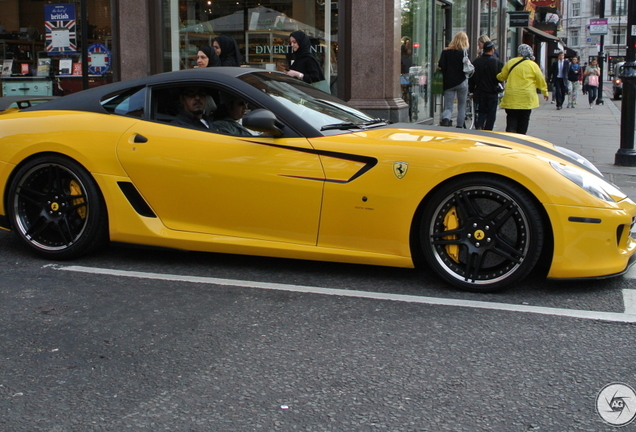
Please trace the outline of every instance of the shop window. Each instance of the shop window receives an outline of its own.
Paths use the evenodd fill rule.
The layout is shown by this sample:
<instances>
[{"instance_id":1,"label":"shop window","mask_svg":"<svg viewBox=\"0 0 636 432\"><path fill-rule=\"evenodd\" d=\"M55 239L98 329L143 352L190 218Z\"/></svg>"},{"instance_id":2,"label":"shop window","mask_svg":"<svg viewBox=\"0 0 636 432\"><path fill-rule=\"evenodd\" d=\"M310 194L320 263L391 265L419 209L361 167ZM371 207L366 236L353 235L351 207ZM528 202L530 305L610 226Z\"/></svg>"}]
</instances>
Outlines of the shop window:
<instances>
[{"instance_id":1,"label":"shop window","mask_svg":"<svg viewBox=\"0 0 636 432\"><path fill-rule=\"evenodd\" d=\"M196 2L188 0L163 0L162 5L162 37L163 43L161 56L163 60L162 71L196 68L196 57L200 47L212 45L215 38L220 35L231 36L237 43L241 52L243 65L271 70L283 71L288 66L289 42L289 34L296 30L302 30L310 37L315 55L320 60L325 76L329 81L333 93L337 89L335 84L338 74L337 60L338 42L338 2L332 1L300 0L265 0L257 2L240 2L225 0L206 2Z\"/></svg>"},{"instance_id":2,"label":"shop window","mask_svg":"<svg viewBox=\"0 0 636 432\"><path fill-rule=\"evenodd\" d=\"M1 79L9 81L17 78L24 79L29 78L48 81L46 86L37 86L49 88L48 94L60 96L83 89L81 56L83 45L82 36L83 30L87 30L89 88L112 82L113 72L112 63L111 0L92 0L86 2L87 20L82 17L80 0L68 0L57 3L38 1L15 0L15 7L0 6L3 31L0 32L0 64L6 65L7 70ZM26 94L35 94L27 91Z\"/></svg>"},{"instance_id":3,"label":"shop window","mask_svg":"<svg viewBox=\"0 0 636 432\"><path fill-rule=\"evenodd\" d=\"M401 63L401 69L400 84L402 92L402 98L408 105L409 120L413 122L432 117L431 95L428 84L437 63L434 52L434 46L436 39L441 38L441 28L440 23L444 21L439 19L437 36L432 34L432 26L435 13L434 7L440 8L427 0L403 0L401 6L401 37L400 41Z\"/></svg>"}]
</instances>

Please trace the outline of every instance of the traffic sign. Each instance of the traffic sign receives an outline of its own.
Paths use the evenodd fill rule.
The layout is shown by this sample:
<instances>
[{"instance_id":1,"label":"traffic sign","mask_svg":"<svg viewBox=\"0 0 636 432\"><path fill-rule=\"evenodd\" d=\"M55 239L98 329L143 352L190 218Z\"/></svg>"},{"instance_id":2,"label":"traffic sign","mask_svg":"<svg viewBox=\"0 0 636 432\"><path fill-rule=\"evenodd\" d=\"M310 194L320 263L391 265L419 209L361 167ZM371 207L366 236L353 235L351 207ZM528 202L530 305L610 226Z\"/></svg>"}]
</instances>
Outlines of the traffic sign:
<instances>
[{"instance_id":1,"label":"traffic sign","mask_svg":"<svg viewBox=\"0 0 636 432\"><path fill-rule=\"evenodd\" d=\"M607 35L608 33L608 20L606 19L601 19L597 20L590 20L590 25L589 27L590 31L590 35Z\"/></svg>"}]
</instances>

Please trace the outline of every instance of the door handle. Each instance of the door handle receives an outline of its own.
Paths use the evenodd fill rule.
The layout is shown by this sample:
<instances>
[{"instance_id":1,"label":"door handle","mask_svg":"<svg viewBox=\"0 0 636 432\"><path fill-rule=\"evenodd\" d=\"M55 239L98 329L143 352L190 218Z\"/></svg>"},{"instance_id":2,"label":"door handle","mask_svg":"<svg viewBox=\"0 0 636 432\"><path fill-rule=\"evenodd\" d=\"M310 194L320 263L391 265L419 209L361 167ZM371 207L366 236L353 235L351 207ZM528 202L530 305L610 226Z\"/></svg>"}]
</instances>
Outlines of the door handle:
<instances>
[{"instance_id":1,"label":"door handle","mask_svg":"<svg viewBox=\"0 0 636 432\"><path fill-rule=\"evenodd\" d=\"M134 143L144 143L148 142L148 139L146 137L137 134L134 139Z\"/></svg>"}]
</instances>

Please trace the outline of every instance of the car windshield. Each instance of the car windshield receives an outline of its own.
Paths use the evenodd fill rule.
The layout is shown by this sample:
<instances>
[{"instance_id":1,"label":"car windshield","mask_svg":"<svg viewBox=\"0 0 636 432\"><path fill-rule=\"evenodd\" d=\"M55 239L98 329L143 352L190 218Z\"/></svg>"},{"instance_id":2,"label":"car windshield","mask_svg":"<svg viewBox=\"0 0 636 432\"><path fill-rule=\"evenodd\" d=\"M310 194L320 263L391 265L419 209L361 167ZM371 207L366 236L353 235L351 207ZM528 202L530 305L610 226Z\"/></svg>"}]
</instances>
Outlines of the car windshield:
<instances>
[{"instance_id":1,"label":"car windshield","mask_svg":"<svg viewBox=\"0 0 636 432\"><path fill-rule=\"evenodd\" d=\"M360 111L346 105L339 99L323 92L299 80L280 74L265 72L259 72L242 75L239 78L277 101L326 134L336 134L348 131L386 125L387 121L373 118Z\"/></svg>"}]
</instances>

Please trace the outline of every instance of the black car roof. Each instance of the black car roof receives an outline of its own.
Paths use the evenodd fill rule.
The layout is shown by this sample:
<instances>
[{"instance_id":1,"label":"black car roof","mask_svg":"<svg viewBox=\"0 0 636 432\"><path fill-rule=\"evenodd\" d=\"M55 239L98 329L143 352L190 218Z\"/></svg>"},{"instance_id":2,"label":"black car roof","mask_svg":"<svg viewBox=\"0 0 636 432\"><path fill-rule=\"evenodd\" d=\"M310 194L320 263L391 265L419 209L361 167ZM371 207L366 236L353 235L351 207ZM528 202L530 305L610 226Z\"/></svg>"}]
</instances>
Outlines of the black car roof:
<instances>
[{"instance_id":1,"label":"black car roof","mask_svg":"<svg viewBox=\"0 0 636 432\"><path fill-rule=\"evenodd\" d=\"M258 72L269 72L263 69L236 67L216 67L212 68L197 68L163 73L109 84L77 92L49 102L25 109L24 111L63 110L72 110L103 113L105 112L100 103L104 96L130 88L142 86L167 84L172 83L199 81L214 81L227 84L232 82L233 78L247 73Z\"/></svg>"}]
</instances>

